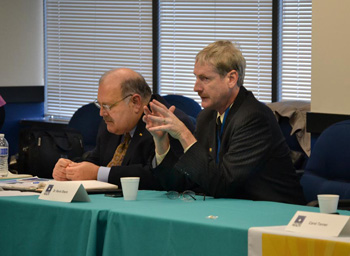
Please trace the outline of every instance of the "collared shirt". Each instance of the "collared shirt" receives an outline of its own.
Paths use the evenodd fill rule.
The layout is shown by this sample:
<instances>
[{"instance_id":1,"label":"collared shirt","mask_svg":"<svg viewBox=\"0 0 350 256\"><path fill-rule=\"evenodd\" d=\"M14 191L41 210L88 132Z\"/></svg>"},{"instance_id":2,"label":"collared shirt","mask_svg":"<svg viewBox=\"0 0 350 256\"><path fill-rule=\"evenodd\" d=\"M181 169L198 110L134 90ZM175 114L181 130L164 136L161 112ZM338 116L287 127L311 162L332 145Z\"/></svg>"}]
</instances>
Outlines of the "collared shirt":
<instances>
[{"instance_id":1,"label":"collared shirt","mask_svg":"<svg viewBox=\"0 0 350 256\"><path fill-rule=\"evenodd\" d=\"M108 182L109 172L110 174L111 167L108 167L100 166L98 171L97 180L105 182ZM132 139L136 129L136 125L135 128L133 128L130 132L131 139ZM124 135L123 138L124 140Z\"/></svg>"}]
</instances>

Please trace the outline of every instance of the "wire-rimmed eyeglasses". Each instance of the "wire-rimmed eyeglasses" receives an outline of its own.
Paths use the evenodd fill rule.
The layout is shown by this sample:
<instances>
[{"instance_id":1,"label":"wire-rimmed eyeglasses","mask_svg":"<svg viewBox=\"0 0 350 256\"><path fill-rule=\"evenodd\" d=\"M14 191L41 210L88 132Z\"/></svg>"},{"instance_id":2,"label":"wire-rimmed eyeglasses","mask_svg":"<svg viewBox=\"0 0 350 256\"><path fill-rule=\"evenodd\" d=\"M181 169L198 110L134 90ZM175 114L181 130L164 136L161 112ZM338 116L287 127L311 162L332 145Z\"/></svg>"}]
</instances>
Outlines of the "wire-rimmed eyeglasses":
<instances>
[{"instance_id":1,"label":"wire-rimmed eyeglasses","mask_svg":"<svg viewBox=\"0 0 350 256\"><path fill-rule=\"evenodd\" d=\"M174 200L180 198L185 201L190 201L197 200L196 197L197 196L201 196L203 197L203 201L205 201L205 194L199 193L194 193L196 192L189 190L183 191L185 192L180 193L176 191L168 191L166 194L168 198Z\"/></svg>"},{"instance_id":2,"label":"wire-rimmed eyeglasses","mask_svg":"<svg viewBox=\"0 0 350 256\"><path fill-rule=\"evenodd\" d=\"M120 100L119 100L114 103L110 105L104 104L100 104L97 99L95 101L94 99L94 104L100 109L102 108L107 111L109 111L115 106L122 101L128 97L132 96L132 94L130 94L126 96Z\"/></svg>"}]
</instances>

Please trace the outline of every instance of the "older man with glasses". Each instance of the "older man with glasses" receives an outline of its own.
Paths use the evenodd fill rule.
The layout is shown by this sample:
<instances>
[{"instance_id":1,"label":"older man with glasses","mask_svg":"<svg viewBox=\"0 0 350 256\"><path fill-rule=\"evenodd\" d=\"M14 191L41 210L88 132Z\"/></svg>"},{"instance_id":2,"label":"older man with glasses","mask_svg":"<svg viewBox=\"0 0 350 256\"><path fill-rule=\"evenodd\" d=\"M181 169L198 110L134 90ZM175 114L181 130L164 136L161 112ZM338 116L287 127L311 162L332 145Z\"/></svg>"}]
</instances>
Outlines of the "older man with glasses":
<instances>
[{"instance_id":1,"label":"older man with glasses","mask_svg":"<svg viewBox=\"0 0 350 256\"><path fill-rule=\"evenodd\" d=\"M165 100L160 96L156 94L152 95L151 90L143 77L138 73L130 69L124 68L110 70L101 76L99 83L98 97L94 104L100 109L100 114L104 120L99 129L97 140L97 145L85 161L77 163L62 158L58 160L53 171L53 177L57 180L98 180L120 185L120 178L125 176L132 177L140 177L139 189L145 189L164 190L161 185L151 172L152 162L155 162L154 155L155 149L152 135L148 132L142 119L144 107L148 105L151 100L155 99L169 106ZM191 131L195 130L193 124L190 118L178 109L175 113L187 126ZM183 151L181 146L176 140L172 140L173 146L177 149L177 153L181 155Z\"/></svg>"}]
</instances>

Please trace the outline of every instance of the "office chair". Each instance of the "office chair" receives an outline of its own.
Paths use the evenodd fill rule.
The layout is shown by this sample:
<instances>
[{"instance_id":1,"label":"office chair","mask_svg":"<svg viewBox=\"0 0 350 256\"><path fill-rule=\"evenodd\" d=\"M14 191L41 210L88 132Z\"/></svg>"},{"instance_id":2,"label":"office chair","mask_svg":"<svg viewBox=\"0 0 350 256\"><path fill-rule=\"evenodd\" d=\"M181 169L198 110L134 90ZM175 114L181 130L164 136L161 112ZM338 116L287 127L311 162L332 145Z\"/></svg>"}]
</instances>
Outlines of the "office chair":
<instances>
[{"instance_id":1,"label":"office chair","mask_svg":"<svg viewBox=\"0 0 350 256\"><path fill-rule=\"evenodd\" d=\"M83 106L76 111L71 118L67 126L80 131L83 137L84 147L84 151L90 151L95 147L96 143L96 139L98 131L99 126L101 122L102 118L99 114L99 110L94 103L90 103Z\"/></svg>"},{"instance_id":2,"label":"office chair","mask_svg":"<svg viewBox=\"0 0 350 256\"><path fill-rule=\"evenodd\" d=\"M197 116L202 109L200 105L194 100L188 97L180 95L166 95L162 97L171 105L173 105L181 110L185 113L190 117L194 124L196 124L196 120Z\"/></svg>"},{"instance_id":3,"label":"office chair","mask_svg":"<svg viewBox=\"0 0 350 256\"><path fill-rule=\"evenodd\" d=\"M340 196L339 207L341 210L343 203L347 208L350 197L350 125L350 120L346 120L335 124L323 131L315 143L310 157L305 168L304 174L301 179L301 184L304 190L304 194L307 202L309 202L309 205L317 206L317 194L337 194Z\"/></svg>"}]
</instances>

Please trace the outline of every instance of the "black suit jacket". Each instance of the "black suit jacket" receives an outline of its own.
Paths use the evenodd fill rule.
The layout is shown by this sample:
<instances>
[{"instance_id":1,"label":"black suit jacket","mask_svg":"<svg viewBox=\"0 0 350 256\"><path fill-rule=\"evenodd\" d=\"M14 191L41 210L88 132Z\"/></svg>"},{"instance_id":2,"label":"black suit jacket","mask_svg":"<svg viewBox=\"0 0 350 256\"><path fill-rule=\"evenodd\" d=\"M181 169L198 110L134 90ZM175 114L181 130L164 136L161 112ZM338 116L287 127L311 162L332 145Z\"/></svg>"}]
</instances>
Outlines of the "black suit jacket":
<instances>
[{"instance_id":1,"label":"black suit jacket","mask_svg":"<svg viewBox=\"0 0 350 256\"><path fill-rule=\"evenodd\" d=\"M141 117L138 123L121 166L117 166L111 167L110 173L108 178L108 182L120 186L120 177L140 177L139 189L164 190L161 184L151 171L151 166L155 153L154 141L152 136L146 129ZM107 131L107 127L104 121L101 122L97 137L97 143L95 148L87 158L86 160L100 166L106 166L111 160L117 147L121 142L123 136L113 134ZM192 132L194 131L194 125L190 118L180 110L176 109L175 112L179 119L183 121ZM183 152L183 149L178 141L172 139L171 144L175 149L175 154L180 156ZM155 99L169 107L169 105L160 95L153 95L151 100Z\"/></svg>"},{"instance_id":2,"label":"black suit jacket","mask_svg":"<svg viewBox=\"0 0 350 256\"><path fill-rule=\"evenodd\" d=\"M171 150L160 165L153 171L167 190L175 190L182 191L188 189L194 189L198 186L207 194L217 197L225 197L283 202L301 204L305 203L302 191L289 154L289 149L273 114L269 108L255 99L252 93L248 91L242 86L236 99L227 116L224 126L218 164L216 160L216 147L217 143L216 124L217 111L211 110L204 110L198 115L195 135L198 141L179 159Z\"/></svg>"}]
</instances>

